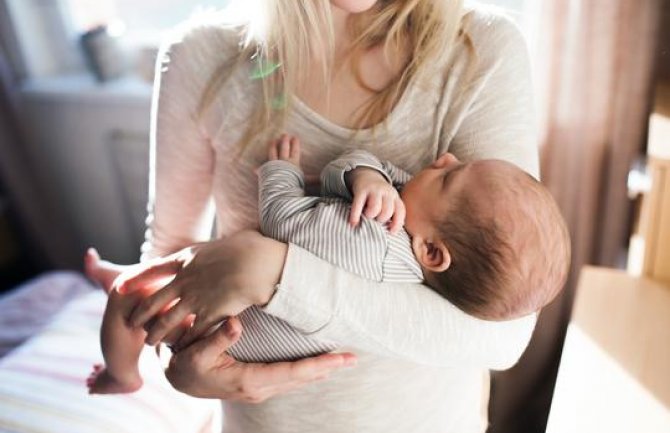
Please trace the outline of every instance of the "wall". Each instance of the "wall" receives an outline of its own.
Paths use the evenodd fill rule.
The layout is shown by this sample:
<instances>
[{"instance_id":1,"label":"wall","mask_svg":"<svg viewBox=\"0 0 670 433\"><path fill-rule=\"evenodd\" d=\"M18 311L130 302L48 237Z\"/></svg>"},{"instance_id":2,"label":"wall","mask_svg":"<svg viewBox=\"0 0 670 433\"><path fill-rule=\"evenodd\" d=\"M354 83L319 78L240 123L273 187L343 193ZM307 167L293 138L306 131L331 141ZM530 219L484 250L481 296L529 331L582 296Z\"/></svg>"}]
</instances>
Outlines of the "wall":
<instances>
[{"instance_id":1,"label":"wall","mask_svg":"<svg viewBox=\"0 0 670 433\"><path fill-rule=\"evenodd\" d=\"M105 258L124 263L137 262L144 224L148 179L148 161L151 88L148 84L128 79L98 86L88 75L40 80L29 82L22 90L23 110L29 137L29 154L33 166L38 172L49 195L57 201L75 228L76 244L66 248L79 248L82 255L85 246L95 246Z\"/></svg>"}]
</instances>

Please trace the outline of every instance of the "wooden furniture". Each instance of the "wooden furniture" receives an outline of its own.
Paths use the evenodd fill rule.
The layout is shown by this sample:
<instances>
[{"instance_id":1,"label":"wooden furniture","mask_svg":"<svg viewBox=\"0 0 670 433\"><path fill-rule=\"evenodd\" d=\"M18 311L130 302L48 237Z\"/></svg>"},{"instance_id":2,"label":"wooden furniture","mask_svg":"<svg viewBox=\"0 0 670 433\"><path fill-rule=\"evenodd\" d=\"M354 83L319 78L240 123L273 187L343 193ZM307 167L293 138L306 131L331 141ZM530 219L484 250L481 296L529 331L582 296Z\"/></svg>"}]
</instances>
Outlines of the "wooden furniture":
<instances>
[{"instance_id":1,"label":"wooden furniture","mask_svg":"<svg viewBox=\"0 0 670 433\"><path fill-rule=\"evenodd\" d=\"M670 159L659 159L651 157L648 164L652 179L652 188L647 199L643 202L642 211L641 228L646 235L645 252L642 270L642 275L670 284ZM670 147L670 131L668 137L668 147ZM670 118L666 119L670 125Z\"/></svg>"},{"instance_id":2,"label":"wooden furniture","mask_svg":"<svg viewBox=\"0 0 670 433\"><path fill-rule=\"evenodd\" d=\"M631 241L629 257L629 269L637 274L649 277L670 284L670 84L658 85L656 93L656 100L654 109L650 119L648 147L648 170L651 181L651 188L643 197L640 211Z\"/></svg>"},{"instance_id":3,"label":"wooden furniture","mask_svg":"<svg viewBox=\"0 0 670 433\"><path fill-rule=\"evenodd\" d=\"M581 273L573 312L564 346L547 427L547 433L619 432L670 433L670 287L648 279L633 277L620 270L591 267L585 267Z\"/></svg>"}]
</instances>

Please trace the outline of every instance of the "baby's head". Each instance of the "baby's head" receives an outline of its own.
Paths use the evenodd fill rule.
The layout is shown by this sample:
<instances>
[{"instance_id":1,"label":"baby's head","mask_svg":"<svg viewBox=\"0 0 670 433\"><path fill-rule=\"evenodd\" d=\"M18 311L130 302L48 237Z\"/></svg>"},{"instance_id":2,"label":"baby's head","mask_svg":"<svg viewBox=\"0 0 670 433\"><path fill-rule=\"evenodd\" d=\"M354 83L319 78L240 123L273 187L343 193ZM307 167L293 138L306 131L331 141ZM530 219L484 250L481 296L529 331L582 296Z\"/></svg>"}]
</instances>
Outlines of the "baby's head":
<instances>
[{"instance_id":1,"label":"baby's head","mask_svg":"<svg viewBox=\"0 0 670 433\"><path fill-rule=\"evenodd\" d=\"M412 248L423 269L428 284L460 309L477 317L490 320L504 320L522 316L537 311L548 303L558 294L566 280L570 259L570 242L566 226L557 205L546 188L529 175L510 163L497 160L482 160L463 164L450 154L445 154L406 184L401 193L407 212L405 226L412 239Z\"/></svg>"}]
</instances>

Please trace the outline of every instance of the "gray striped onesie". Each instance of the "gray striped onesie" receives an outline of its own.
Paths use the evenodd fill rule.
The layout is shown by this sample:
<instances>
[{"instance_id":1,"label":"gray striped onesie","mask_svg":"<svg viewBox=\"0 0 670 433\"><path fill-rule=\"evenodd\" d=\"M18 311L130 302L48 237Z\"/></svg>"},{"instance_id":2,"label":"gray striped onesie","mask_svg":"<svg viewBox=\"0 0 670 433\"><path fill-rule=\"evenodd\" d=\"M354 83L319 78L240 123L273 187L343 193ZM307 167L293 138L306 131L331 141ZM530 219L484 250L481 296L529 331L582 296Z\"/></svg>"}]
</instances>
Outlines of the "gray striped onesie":
<instances>
[{"instance_id":1,"label":"gray striped onesie","mask_svg":"<svg viewBox=\"0 0 670 433\"><path fill-rule=\"evenodd\" d=\"M321 173L321 197L305 196L303 172L290 162L278 160L265 163L259 170L259 212L261 233L280 241L296 244L324 260L350 272L375 281L418 283L423 281L422 271L412 252L410 238L404 228L394 236L381 223L362 217L359 227L351 227L348 222L352 197L344 181L344 176L347 171L363 166L375 169L397 188L402 186L411 178L409 174L387 162L381 162L367 151L354 150L328 164ZM244 329L240 340L227 351L237 360L248 362L272 362L298 359L335 350L339 346L333 342L316 340L295 329L283 320L267 314L257 307L251 307L239 315Z\"/></svg>"}]
</instances>

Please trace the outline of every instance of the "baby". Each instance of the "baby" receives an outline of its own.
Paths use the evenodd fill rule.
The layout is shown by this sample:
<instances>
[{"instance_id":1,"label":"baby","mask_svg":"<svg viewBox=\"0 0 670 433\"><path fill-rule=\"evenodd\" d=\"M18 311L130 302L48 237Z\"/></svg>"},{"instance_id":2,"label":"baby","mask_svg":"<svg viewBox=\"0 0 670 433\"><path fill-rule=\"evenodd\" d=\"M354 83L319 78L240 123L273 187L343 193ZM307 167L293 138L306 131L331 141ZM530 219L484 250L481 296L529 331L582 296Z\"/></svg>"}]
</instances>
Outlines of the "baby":
<instances>
[{"instance_id":1,"label":"baby","mask_svg":"<svg viewBox=\"0 0 670 433\"><path fill-rule=\"evenodd\" d=\"M509 163L493 160L460 163L452 154L446 154L413 177L388 162L381 162L368 152L357 150L348 153L327 165L321 173L322 197L305 197L303 173L300 168L300 141L285 135L269 145L267 162L258 169L260 226L263 234L284 242L291 242L348 271L376 281L427 283L432 289L466 312L482 319L501 320L516 318L537 311L553 299L565 282L569 261L569 240L563 220L555 203L546 189L532 177ZM123 318L146 293L120 295L112 290L103 321L101 342L107 369L97 366L88 381L91 393L132 392L142 384L137 368L137 359L143 345L143 331L130 329ZM269 362L297 359L338 349L339 344L305 335L281 320L265 313L259 307L251 307L239 315L244 331L240 339L227 353L243 362ZM88 273L109 287L118 270L88 255Z\"/></svg>"},{"instance_id":2,"label":"baby","mask_svg":"<svg viewBox=\"0 0 670 433\"><path fill-rule=\"evenodd\" d=\"M436 292L467 313L486 320L508 320L538 311L555 297L565 283L570 259L570 242L566 226L555 202L548 191L535 179L510 163L497 160L483 160L463 164L448 152L413 177L388 162L381 162L367 151L355 150L326 165L321 174L321 197L305 197L303 172L300 168L300 141L285 135L269 146L268 161L258 169L260 228L264 235L300 246L323 259L351 272L372 280L392 282L425 282ZM281 320L266 314L259 307L251 307L239 315L244 330L241 339L227 351L236 359L247 362L270 362L300 358L338 349L339 344L318 340L318 333L306 336Z\"/></svg>"}]
</instances>

